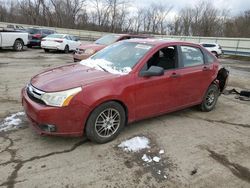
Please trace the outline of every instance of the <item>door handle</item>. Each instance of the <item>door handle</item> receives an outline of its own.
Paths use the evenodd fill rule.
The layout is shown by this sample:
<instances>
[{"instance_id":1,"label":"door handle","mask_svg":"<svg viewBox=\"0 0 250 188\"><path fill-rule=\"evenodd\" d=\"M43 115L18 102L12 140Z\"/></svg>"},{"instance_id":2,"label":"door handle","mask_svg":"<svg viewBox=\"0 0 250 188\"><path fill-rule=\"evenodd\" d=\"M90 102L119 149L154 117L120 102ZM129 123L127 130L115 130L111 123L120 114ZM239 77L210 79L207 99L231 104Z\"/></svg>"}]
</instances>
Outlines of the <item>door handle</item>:
<instances>
[{"instance_id":1,"label":"door handle","mask_svg":"<svg viewBox=\"0 0 250 188\"><path fill-rule=\"evenodd\" d=\"M181 76L181 75L174 72L175 73L172 73L170 77L173 78L177 78Z\"/></svg>"},{"instance_id":2,"label":"door handle","mask_svg":"<svg viewBox=\"0 0 250 188\"><path fill-rule=\"evenodd\" d=\"M203 69L203 71L207 71L211 70L210 67L204 66Z\"/></svg>"}]
</instances>

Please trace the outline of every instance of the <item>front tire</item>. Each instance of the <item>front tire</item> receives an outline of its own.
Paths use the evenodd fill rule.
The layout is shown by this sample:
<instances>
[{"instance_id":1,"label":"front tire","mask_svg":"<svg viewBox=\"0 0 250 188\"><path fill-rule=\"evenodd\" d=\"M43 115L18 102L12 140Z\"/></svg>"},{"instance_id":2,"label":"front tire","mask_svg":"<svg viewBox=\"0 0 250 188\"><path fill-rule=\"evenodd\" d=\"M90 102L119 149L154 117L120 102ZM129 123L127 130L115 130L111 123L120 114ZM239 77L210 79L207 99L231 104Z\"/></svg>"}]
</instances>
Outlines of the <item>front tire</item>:
<instances>
[{"instance_id":1,"label":"front tire","mask_svg":"<svg viewBox=\"0 0 250 188\"><path fill-rule=\"evenodd\" d=\"M47 53L51 51L48 49L44 49L45 53Z\"/></svg>"},{"instance_id":2,"label":"front tire","mask_svg":"<svg viewBox=\"0 0 250 188\"><path fill-rule=\"evenodd\" d=\"M69 46L67 44L64 49L64 53L69 53Z\"/></svg>"},{"instance_id":3,"label":"front tire","mask_svg":"<svg viewBox=\"0 0 250 188\"><path fill-rule=\"evenodd\" d=\"M208 112L214 109L216 105L219 95L219 89L217 85L213 84L211 85L210 85L206 93L200 106L201 111Z\"/></svg>"},{"instance_id":4,"label":"front tire","mask_svg":"<svg viewBox=\"0 0 250 188\"><path fill-rule=\"evenodd\" d=\"M22 51L24 46L23 42L20 40L16 40L14 43L13 49L16 51Z\"/></svg>"},{"instance_id":5,"label":"front tire","mask_svg":"<svg viewBox=\"0 0 250 188\"><path fill-rule=\"evenodd\" d=\"M124 108L118 103L113 101L109 102L107 102L102 104L95 109L90 115L86 124L86 130L85 128L87 138L92 141L98 143L102 144L110 141L117 137L121 131L124 127L126 122L126 116Z\"/></svg>"}]
</instances>

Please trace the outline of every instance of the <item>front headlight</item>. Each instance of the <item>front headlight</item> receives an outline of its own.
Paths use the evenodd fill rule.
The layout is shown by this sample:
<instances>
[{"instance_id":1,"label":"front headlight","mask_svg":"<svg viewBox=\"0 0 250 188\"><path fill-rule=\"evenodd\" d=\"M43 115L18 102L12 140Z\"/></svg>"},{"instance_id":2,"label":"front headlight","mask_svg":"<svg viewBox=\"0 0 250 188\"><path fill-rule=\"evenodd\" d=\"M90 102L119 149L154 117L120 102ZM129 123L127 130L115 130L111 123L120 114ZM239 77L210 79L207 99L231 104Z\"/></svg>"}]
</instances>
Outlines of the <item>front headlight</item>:
<instances>
[{"instance_id":1,"label":"front headlight","mask_svg":"<svg viewBox=\"0 0 250 188\"><path fill-rule=\"evenodd\" d=\"M90 55L95 53L95 50L94 50L90 48L85 50L85 54L90 54Z\"/></svg>"},{"instance_id":2,"label":"front headlight","mask_svg":"<svg viewBox=\"0 0 250 188\"><path fill-rule=\"evenodd\" d=\"M60 107L67 106L75 95L81 91L82 89L83 88L79 87L77 88L76 88L64 91L58 92L49 93L45 93L41 96L41 100L43 100L47 105L52 106Z\"/></svg>"}]
</instances>

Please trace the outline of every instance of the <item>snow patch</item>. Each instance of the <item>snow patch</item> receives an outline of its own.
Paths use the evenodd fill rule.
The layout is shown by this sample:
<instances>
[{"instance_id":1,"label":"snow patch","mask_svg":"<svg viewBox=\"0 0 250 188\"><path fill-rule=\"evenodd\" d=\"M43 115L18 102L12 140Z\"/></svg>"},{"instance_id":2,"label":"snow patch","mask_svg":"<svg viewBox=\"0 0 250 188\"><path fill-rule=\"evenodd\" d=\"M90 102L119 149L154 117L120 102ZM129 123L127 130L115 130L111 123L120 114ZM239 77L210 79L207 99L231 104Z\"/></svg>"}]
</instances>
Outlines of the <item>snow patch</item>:
<instances>
[{"instance_id":1,"label":"snow patch","mask_svg":"<svg viewBox=\"0 0 250 188\"><path fill-rule=\"evenodd\" d=\"M158 163L160 161L160 157L155 156L154 158L153 156L153 161Z\"/></svg>"},{"instance_id":2,"label":"snow patch","mask_svg":"<svg viewBox=\"0 0 250 188\"><path fill-rule=\"evenodd\" d=\"M152 158L151 157L146 155L145 153L142 158L143 161L148 163L152 162Z\"/></svg>"},{"instance_id":3,"label":"snow patch","mask_svg":"<svg viewBox=\"0 0 250 188\"><path fill-rule=\"evenodd\" d=\"M23 112L19 112L14 114L13 114L5 118L0 124L0 132L3 132L16 129L21 127L21 123L23 122L21 118L21 117L25 115L25 113Z\"/></svg>"},{"instance_id":4,"label":"snow patch","mask_svg":"<svg viewBox=\"0 0 250 188\"><path fill-rule=\"evenodd\" d=\"M160 154L164 154L164 150L160 150L159 153Z\"/></svg>"},{"instance_id":5,"label":"snow patch","mask_svg":"<svg viewBox=\"0 0 250 188\"><path fill-rule=\"evenodd\" d=\"M105 71L106 70L110 73L114 74L125 75L132 71L133 70L129 67L125 67L122 69L118 69L113 63L108 61L104 59L93 59L89 58L84 60L83 60L79 63L82 65L89 66L87 67L93 68L97 70Z\"/></svg>"},{"instance_id":6,"label":"snow patch","mask_svg":"<svg viewBox=\"0 0 250 188\"><path fill-rule=\"evenodd\" d=\"M143 136L139 136L132 138L128 140L124 141L120 144L119 143L118 147L123 148L124 151L131 152L137 152L143 149L150 148L149 143L150 145L150 143L149 139Z\"/></svg>"}]
</instances>

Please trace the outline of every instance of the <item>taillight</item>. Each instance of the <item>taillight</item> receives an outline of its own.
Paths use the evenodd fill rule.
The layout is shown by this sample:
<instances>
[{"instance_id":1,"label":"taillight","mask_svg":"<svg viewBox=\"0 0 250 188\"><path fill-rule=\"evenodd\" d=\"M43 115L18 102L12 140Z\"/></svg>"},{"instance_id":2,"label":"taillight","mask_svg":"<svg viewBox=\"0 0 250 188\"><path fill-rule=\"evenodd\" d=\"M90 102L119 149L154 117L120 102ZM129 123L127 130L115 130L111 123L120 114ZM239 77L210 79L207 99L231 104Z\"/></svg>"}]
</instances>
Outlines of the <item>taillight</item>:
<instances>
[{"instance_id":1,"label":"taillight","mask_svg":"<svg viewBox=\"0 0 250 188\"><path fill-rule=\"evenodd\" d=\"M54 40L55 42L62 43L64 41L60 40Z\"/></svg>"},{"instance_id":2,"label":"taillight","mask_svg":"<svg viewBox=\"0 0 250 188\"><path fill-rule=\"evenodd\" d=\"M46 41L47 40L43 38L42 41Z\"/></svg>"},{"instance_id":3,"label":"taillight","mask_svg":"<svg viewBox=\"0 0 250 188\"><path fill-rule=\"evenodd\" d=\"M40 34L36 34L32 36L35 38L41 38L43 36Z\"/></svg>"}]
</instances>

